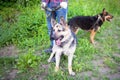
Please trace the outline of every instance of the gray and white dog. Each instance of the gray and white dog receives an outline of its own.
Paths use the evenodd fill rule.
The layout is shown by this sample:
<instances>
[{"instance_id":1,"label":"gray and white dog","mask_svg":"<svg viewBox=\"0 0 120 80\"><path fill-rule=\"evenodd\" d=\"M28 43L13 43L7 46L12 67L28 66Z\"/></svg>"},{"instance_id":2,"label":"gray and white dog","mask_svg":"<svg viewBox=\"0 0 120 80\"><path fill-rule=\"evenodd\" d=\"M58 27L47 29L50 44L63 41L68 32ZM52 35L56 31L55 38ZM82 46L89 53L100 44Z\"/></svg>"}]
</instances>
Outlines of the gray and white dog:
<instances>
[{"instance_id":1,"label":"gray and white dog","mask_svg":"<svg viewBox=\"0 0 120 80\"><path fill-rule=\"evenodd\" d=\"M68 56L68 70L70 75L75 75L75 74L72 70L72 62L74 53L76 49L76 44L77 40L76 42L76 37L74 33L71 31L69 27L65 21L63 17L60 18L60 23L58 23L53 19L51 19L51 22L53 30L51 36L51 37L54 41L54 46L53 44L52 52L49 59L48 60L49 63L54 55L55 55L56 62L55 71L56 73L59 69L59 67L60 59L61 55L64 54Z\"/></svg>"}]
</instances>

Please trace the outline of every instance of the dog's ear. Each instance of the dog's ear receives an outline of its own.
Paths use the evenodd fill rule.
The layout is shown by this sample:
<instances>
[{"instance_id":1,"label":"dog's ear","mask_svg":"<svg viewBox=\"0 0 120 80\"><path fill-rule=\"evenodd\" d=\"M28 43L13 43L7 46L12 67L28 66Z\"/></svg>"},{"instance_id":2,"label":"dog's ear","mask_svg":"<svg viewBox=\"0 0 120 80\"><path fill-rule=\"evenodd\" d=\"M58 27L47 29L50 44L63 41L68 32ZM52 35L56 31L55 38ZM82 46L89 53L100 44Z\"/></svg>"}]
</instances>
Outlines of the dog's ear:
<instances>
[{"instance_id":1,"label":"dog's ear","mask_svg":"<svg viewBox=\"0 0 120 80\"><path fill-rule=\"evenodd\" d=\"M51 24L53 28L57 23L55 19L51 18Z\"/></svg>"},{"instance_id":2,"label":"dog's ear","mask_svg":"<svg viewBox=\"0 0 120 80\"><path fill-rule=\"evenodd\" d=\"M62 17L61 15L60 20L60 24L64 26L67 26L66 20L65 22L63 15Z\"/></svg>"},{"instance_id":3,"label":"dog's ear","mask_svg":"<svg viewBox=\"0 0 120 80\"><path fill-rule=\"evenodd\" d=\"M106 11L104 7L103 9L103 12L102 12L104 16L106 13Z\"/></svg>"}]
</instances>

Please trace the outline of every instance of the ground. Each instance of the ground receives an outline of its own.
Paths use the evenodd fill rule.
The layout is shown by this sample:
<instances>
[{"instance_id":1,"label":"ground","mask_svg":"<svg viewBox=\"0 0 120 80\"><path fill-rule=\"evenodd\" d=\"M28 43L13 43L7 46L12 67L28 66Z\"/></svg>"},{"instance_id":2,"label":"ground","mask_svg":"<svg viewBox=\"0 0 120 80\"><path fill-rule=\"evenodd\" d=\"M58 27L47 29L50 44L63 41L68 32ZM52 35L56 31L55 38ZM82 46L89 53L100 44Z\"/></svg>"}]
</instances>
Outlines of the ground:
<instances>
[{"instance_id":1,"label":"ground","mask_svg":"<svg viewBox=\"0 0 120 80\"><path fill-rule=\"evenodd\" d=\"M91 78L91 80L100 80L102 76L103 77L104 77L110 80L120 80L120 66L117 66L115 70L114 68L112 69L110 68L104 64L104 59L98 56L94 56L97 58L94 60L92 60L92 63L94 67L93 71L87 71L79 73L75 73L78 74L75 76L81 76L83 78L85 76L87 76ZM0 50L0 56L4 57L6 56L10 56L8 57L13 56L17 56L15 55L19 53L19 51L15 46L12 45L10 46L5 47ZM11 71L10 69L8 73L5 74L7 75L3 76L5 77L1 79L6 80L13 80L17 75L18 70L16 69L11 69ZM42 65L42 68L45 69L45 73L44 71L39 77L38 75L38 80L43 80L43 79L48 73L48 67L50 67L49 64L47 65ZM114 56L116 56L120 58L120 54L115 53ZM97 74L99 75L96 75Z\"/></svg>"}]
</instances>

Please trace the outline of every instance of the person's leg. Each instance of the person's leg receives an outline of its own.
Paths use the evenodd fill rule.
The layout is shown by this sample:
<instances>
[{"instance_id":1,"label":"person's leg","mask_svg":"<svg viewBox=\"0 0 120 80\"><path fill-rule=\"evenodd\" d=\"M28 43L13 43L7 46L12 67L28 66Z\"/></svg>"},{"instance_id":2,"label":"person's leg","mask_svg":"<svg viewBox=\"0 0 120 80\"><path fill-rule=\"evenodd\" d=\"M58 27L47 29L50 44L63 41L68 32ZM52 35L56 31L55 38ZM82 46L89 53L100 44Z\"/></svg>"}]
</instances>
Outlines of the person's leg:
<instances>
[{"instance_id":1,"label":"person's leg","mask_svg":"<svg viewBox=\"0 0 120 80\"><path fill-rule=\"evenodd\" d=\"M46 11L47 19L47 23L49 38L52 32L52 31L51 18L53 18L53 14L54 15L56 15L48 11ZM47 53L52 53L53 42L54 41L50 39L50 48L49 48L45 50L43 51ZM55 55L51 60L51 62L55 62ZM54 17L55 20L55 16Z\"/></svg>"},{"instance_id":2,"label":"person's leg","mask_svg":"<svg viewBox=\"0 0 120 80\"><path fill-rule=\"evenodd\" d=\"M56 11L57 18L58 22L60 22L60 18L61 16L64 17L64 18L67 22L67 9L61 8L60 9Z\"/></svg>"},{"instance_id":3,"label":"person's leg","mask_svg":"<svg viewBox=\"0 0 120 80\"><path fill-rule=\"evenodd\" d=\"M49 37L50 37L52 30L51 20L52 16L51 12L47 11L46 10L47 23L48 33ZM50 47L48 49L44 50L46 53L51 53L52 51L53 44L53 40L50 39Z\"/></svg>"}]
</instances>

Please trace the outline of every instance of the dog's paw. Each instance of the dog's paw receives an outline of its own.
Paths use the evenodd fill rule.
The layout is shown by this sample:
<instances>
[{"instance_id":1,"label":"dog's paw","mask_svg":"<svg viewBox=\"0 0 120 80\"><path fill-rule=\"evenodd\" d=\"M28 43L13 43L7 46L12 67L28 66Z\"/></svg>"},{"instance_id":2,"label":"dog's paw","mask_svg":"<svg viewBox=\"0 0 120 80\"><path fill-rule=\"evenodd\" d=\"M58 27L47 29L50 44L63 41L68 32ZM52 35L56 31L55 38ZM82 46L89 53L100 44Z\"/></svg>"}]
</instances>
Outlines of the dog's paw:
<instances>
[{"instance_id":1,"label":"dog's paw","mask_svg":"<svg viewBox=\"0 0 120 80\"><path fill-rule=\"evenodd\" d=\"M90 43L94 45L95 42L91 40Z\"/></svg>"},{"instance_id":2,"label":"dog's paw","mask_svg":"<svg viewBox=\"0 0 120 80\"><path fill-rule=\"evenodd\" d=\"M97 41L94 41L94 43L92 43L94 47L95 46L98 44Z\"/></svg>"},{"instance_id":3,"label":"dog's paw","mask_svg":"<svg viewBox=\"0 0 120 80\"><path fill-rule=\"evenodd\" d=\"M58 72L59 68L60 67L55 67L55 72Z\"/></svg>"},{"instance_id":4,"label":"dog's paw","mask_svg":"<svg viewBox=\"0 0 120 80\"><path fill-rule=\"evenodd\" d=\"M72 76L76 75L75 74L75 72L68 73Z\"/></svg>"}]
</instances>

